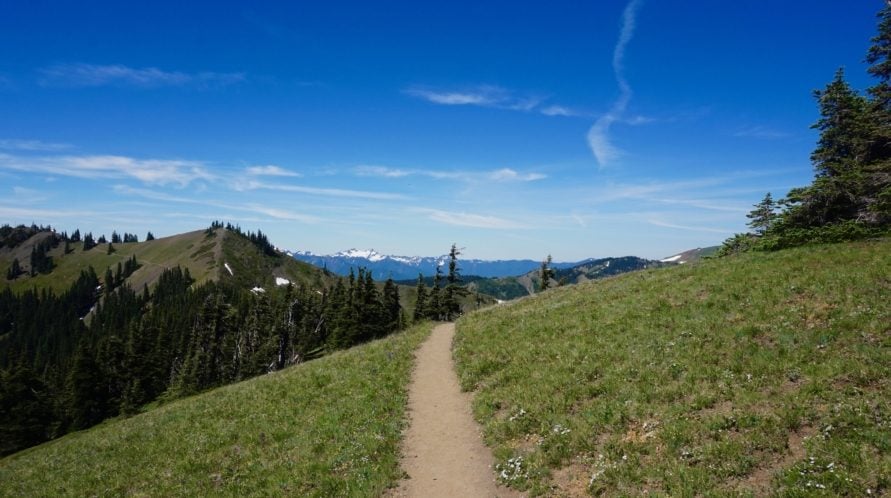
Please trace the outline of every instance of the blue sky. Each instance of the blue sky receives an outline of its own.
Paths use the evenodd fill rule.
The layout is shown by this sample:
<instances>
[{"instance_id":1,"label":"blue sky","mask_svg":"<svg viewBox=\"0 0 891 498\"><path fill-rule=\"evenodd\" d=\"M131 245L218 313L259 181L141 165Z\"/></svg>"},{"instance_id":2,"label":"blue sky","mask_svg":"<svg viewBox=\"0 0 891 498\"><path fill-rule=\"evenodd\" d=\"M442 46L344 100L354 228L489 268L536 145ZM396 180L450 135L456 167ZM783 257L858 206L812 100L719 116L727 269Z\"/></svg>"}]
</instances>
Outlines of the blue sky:
<instances>
[{"instance_id":1,"label":"blue sky","mask_svg":"<svg viewBox=\"0 0 891 498\"><path fill-rule=\"evenodd\" d=\"M693 247L712 245L745 228L745 213L769 191L777 197L813 178L809 156L817 136L809 127L818 117L811 91L824 86L841 65L856 89L870 86L863 61L882 1L737 2L636 0L629 2L251 2L9 2L0 20L0 222L50 224L62 230L166 235L203 228L216 218L265 231L279 247L325 253L356 247L406 255L439 255L455 241L473 258L541 258L550 253L558 260L627 255L662 257Z\"/></svg>"}]
</instances>

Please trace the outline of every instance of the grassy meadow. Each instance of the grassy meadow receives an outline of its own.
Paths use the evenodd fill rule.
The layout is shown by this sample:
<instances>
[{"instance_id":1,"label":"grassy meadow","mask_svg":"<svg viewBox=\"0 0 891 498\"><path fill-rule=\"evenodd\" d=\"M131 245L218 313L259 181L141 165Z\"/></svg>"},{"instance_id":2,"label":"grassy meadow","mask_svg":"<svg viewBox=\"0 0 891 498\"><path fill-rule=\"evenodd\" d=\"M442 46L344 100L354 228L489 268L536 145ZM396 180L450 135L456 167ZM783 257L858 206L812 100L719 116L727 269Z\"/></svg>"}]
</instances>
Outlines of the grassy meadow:
<instances>
[{"instance_id":1,"label":"grassy meadow","mask_svg":"<svg viewBox=\"0 0 891 498\"><path fill-rule=\"evenodd\" d=\"M757 253L665 269L645 271L563 288L468 315L459 321L454 352L463 388L474 391L474 413L495 453L500 480L534 495L792 496L835 495L873 496L891 493L891 240L799 248L775 253Z\"/></svg>"},{"instance_id":2,"label":"grassy meadow","mask_svg":"<svg viewBox=\"0 0 891 498\"><path fill-rule=\"evenodd\" d=\"M378 496L403 475L399 467L399 443L406 420L407 388L416 347L430 333L431 325L424 324L395 335L271 374L214 390L156 408L126 420L112 420L94 428L70 435L0 460L0 496Z\"/></svg>"}]
</instances>

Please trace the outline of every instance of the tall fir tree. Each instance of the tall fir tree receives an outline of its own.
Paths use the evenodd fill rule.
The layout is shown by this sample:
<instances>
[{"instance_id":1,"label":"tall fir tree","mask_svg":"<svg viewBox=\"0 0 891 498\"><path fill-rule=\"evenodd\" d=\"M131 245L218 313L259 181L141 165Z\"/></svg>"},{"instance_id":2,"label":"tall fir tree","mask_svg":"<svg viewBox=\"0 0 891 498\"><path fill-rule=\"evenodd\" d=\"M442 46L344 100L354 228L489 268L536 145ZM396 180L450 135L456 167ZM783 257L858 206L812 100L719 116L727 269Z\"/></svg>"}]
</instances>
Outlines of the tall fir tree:
<instances>
[{"instance_id":1,"label":"tall fir tree","mask_svg":"<svg viewBox=\"0 0 891 498\"><path fill-rule=\"evenodd\" d=\"M413 322L417 323L427 318L428 299L426 286L423 275L419 273L416 289L416 298L415 307L413 313Z\"/></svg>"},{"instance_id":2,"label":"tall fir tree","mask_svg":"<svg viewBox=\"0 0 891 498\"><path fill-rule=\"evenodd\" d=\"M777 205L769 192L765 196L754 208L747 216L750 220L747 225L753 230L755 235L762 236L772 227L777 217L776 211Z\"/></svg>"}]
</instances>

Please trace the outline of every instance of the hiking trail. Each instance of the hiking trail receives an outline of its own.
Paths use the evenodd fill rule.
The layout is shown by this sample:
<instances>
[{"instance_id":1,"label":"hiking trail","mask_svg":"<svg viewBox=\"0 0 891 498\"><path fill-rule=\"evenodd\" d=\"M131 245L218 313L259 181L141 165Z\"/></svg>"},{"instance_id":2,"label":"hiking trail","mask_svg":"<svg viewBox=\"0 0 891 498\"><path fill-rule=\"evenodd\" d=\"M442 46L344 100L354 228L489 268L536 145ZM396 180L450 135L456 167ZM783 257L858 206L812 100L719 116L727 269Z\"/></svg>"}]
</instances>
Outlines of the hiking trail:
<instances>
[{"instance_id":1,"label":"hiking trail","mask_svg":"<svg viewBox=\"0 0 891 498\"><path fill-rule=\"evenodd\" d=\"M520 497L520 494L497 484L493 466L494 460L490 449L484 445L479 427L474 420L471 411L471 393L461 393L452 358L451 347L455 331L455 323L444 323L436 326L429 337L416 352L415 367L409 389L409 427L405 434L403 445L402 469L409 475L388 496L397 497L436 497L463 498Z\"/></svg>"}]
</instances>

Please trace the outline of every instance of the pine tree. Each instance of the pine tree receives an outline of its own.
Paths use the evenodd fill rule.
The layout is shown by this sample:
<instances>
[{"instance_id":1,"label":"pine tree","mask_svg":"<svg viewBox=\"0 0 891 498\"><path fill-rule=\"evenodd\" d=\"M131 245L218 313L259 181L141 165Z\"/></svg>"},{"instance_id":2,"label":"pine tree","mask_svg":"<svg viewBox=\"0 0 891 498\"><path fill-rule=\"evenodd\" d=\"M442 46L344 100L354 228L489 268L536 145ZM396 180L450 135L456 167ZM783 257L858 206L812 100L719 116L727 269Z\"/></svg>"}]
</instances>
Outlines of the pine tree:
<instances>
[{"instance_id":1,"label":"pine tree","mask_svg":"<svg viewBox=\"0 0 891 498\"><path fill-rule=\"evenodd\" d=\"M747 225L754 231L755 235L762 236L772 227L777 216L776 211L777 206L769 192L765 196L762 201L755 205L754 209L746 216L751 220Z\"/></svg>"},{"instance_id":2,"label":"pine tree","mask_svg":"<svg viewBox=\"0 0 891 498\"><path fill-rule=\"evenodd\" d=\"M91 249L98 244L94 241L92 233L85 233L83 241L83 251L87 251Z\"/></svg>"},{"instance_id":3,"label":"pine tree","mask_svg":"<svg viewBox=\"0 0 891 498\"><path fill-rule=\"evenodd\" d=\"M437 264L434 277L433 286L429 295L426 310L427 317L433 320L440 320L444 317L443 308L443 302L442 283L443 277L441 267Z\"/></svg>"},{"instance_id":4,"label":"pine tree","mask_svg":"<svg viewBox=\"0 0 891 498\"><path fill-rule=\"evenodd\" d=\"M413 322L417 323L427 318L428 309L427 294L426 286L423 275L419 273L416 289L416 301L413 313Z\"/></svg>"},{"instance_id":5,"label":"pine tree","mask_svg":"<svg viewBox=\"0 0 891 498\"><path fill-rule=\"evenodd\" d=\"M19 276L22 272L22 270L18 258L14 258L7 273L7 280L13 280Z\"/></svg>"},{"instance_id":6,"label":"pine tree","mask_svg":"<svg viewBox=\"0 0 891 498\"><path fill-rule=\"evenodd\" d=\"M151 231L148 231L145 239L146 241L150 241L155 240L155 237Z\"/></svg>"},{"instance_id":7,"label":"pine tree","mask_svg":"<svg viewBox=\"0 0 891 498\"><path fill-rule=\"evenodd\" d=\"M456 244L452 244L449 255L449 269L447 277L447 283L442 304L442 311L444 312L446 320L450 320L454 317L460 315L461 308L460 303L460 298L466 296L468 292L467 289L460 285L461 280L458 265L458 257L461 253L458 249Z\"/></svg>"},{"instance_id":8,"label":"pine tree","mask_svg":"<svg viewBox=\"0 0 891 498\"><path fill-rule=\"evenodd\" d=\"M113 231L112 234L111 239L111 243L119 244L123 242L120 235L115 231Z\"/></svg>"},{"instance_id":9,"label":"pine tree","mask_svg":"<svg viewBox=\"0 0 891 498\"><path fill-rule=\"evenodd\" d=\"M383 294L382 298L386 321L385 332L387 333L402 329L403 325L401 320L402 314L402 309L399 300L399 290L392 278L388 278L385 283L383 289Z\"/></svg>"},{"instance_id":10,"label":"pine tree","mask_svg":"<svg viewBox=\"0 0 891 498\"><path fill-rule=\"evenodd\" d=\"M108 243L107 248L107 254L110 255L114 253L115 251L114 247L113 247L112 243Z\"/></svg>"},{"instance_id":11,"label":"pine tree","mask_svg":"<svg viewBox=\"0 0 891 498\"><path fill-rule=\"evenodd\" d=\"M870 41L874 42L867 53L866 62L870 64L868 72L879 81L867 90L871 96L871 110L874 122L871 130L870 163L865 169L870 185L868 202L871 219L875 224L886 225L891 223L891 4L887 4L879 13L878 34Z\"/></svg>"},{"instance_id":12,"label":"pine tree","mask_svg":"<svg viewBox=\"0 0 891 498\"><path fill-rule=\"evenodd\" d=\"M546 257L546 260L542 261L540 270L539 274L540 284L540 290L543 291L547 290L550 286L550 281L553 277L553 269L549 268L552 262L552 258L550 254Z\"/></svg>"}]
</instances>

